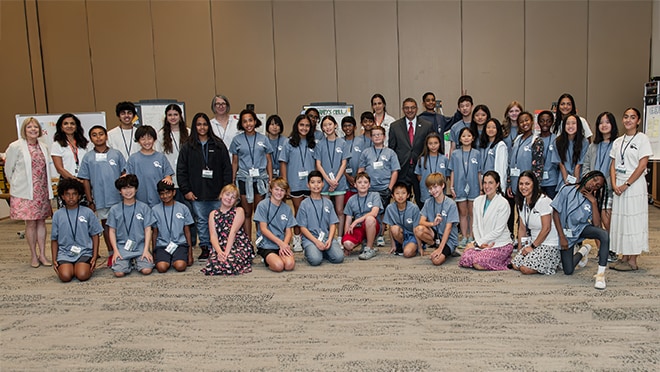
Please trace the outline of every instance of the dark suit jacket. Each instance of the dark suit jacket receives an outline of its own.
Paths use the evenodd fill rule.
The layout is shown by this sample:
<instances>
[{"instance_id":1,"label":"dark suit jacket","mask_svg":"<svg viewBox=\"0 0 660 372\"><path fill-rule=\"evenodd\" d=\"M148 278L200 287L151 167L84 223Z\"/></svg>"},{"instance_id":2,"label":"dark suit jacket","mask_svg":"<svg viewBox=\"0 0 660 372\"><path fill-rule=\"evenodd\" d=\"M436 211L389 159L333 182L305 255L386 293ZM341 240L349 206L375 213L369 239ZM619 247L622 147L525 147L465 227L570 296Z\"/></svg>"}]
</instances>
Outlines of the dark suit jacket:
<instances>
[{"instance_id":1,"label":"dark suit jacket","mask_svg":"<svg viewBox=\"0 0 660 372\"><path fill-rule=\"evenodd\" d=\"M406 175L414 173L414 168L420 155L423 151L425 144L425 140L427 135L434 132L433 125L429 122L418 117L412 146L409 141L407 128L408 124L408 120L404 117L393 122L390 126L388 147L396 152L401 168L400 174L400 178L406 177ZM412 165L409 163L412 158Z\"/></svg>"}]
</instances>

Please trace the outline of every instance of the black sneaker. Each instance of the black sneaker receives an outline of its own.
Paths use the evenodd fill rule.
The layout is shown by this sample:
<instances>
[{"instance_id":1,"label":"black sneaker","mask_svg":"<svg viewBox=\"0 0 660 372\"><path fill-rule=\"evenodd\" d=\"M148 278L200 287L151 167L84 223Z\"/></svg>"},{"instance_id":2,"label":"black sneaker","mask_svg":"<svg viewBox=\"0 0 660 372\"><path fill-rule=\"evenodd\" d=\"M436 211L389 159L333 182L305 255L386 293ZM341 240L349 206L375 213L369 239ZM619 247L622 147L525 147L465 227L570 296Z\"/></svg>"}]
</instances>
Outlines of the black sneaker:
<instances>
[{"instance_id":1,"label":"black sneaker","mask_svg":"<svg viewBox=\"0 0 660 372\"><path fill-rule=\"evenodd\" d=\"M618 259L618 257L616 253L612 251L609 251L608 258L608 262L612 263L617 261Z\"/></svg>"},{"instance_id":2,"label":"black sneaker","mask_svg":"<svg viewBox=\"0 0 660 372\"><path fill-rule=\"evenodd\" d=\"M203 247L200 247L202 252L200 254L198 257L198 260L203 261L203 260L207 260L209 257L209 250L207 247L201 246Z\"/></svg>"}]
</instances>

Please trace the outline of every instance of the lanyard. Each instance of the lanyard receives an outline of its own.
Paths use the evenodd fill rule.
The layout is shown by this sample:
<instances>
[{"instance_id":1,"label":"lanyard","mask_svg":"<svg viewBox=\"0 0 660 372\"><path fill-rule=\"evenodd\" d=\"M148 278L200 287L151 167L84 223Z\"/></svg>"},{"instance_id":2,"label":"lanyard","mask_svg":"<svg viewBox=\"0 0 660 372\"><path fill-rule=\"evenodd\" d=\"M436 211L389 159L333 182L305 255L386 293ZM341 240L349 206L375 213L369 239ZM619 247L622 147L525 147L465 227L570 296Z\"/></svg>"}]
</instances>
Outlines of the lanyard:
<instances>
[{"instance_id":1,"label":"lanyard","mask_svg":"<svg viewBox=\"0 0 660 372\"><path fill-rule=\"evenodd\" d=\"M523 148L525 144L529 139L531 142L532 135L529 136L525 139L524 140L521 134L520 141L518 141L518 145L516 149L516 154L514 158L515 164L515 168L517 168L518 156L519 151L522 146Z\"/></svg>"},{"instance_id":2,"label":"lanyard","mask_svg":"<svg viewBox=\"0 0 660 372\"><path fill-rule=\"evenodd\" d=\"M625 153L629 145L631 144L637 133L634 134L628 143L624 148L623 144L625 143L625 139L626 135L623 136L623 138L620 150L621 163L623 166L624 162L624 159Z\"/></svg>"},{"instance_id":3,"label":"lanyard","mask_svg":"<svg viewBox=\"0 0 660 372\"><path fill-rule=\"evenodd\" d=\"M529 221L531 214L532 211L529 206L526 198L524 198L523 213L523 218L525 222L525 226L528 231L530 230L529 223Z\"/></svg>"},{"instance_id":4,"label":"lanyard","mask_svg":"<svg viewBox=\"0 0 660 372\"><path fill-rule=\"evenodd\" d=\"M551 136L548 136L547 146L546 147L546 142L544 139L544 167L547 163L548 165L547 159L549 152L548 150L550 146L554 140L553 138L553 134L549 135Z\"/></svg>"},{"instance_id":5,"label":"lanyard","mask_svg":"<svg viewBox=\"0 0 660 372\"><path fill-rule=\"evenodd\" d=\"M306 141L305 143L305 149L303 152L302 148L303 147L299 145L298 147L300 155L301 161L301 166L304 170L305 166L305 163L307 152L308 147Z\"/></svg>"},{"instance_id":6,"label":"lanyard","mask_svg":"<svg viewBox=\"0 0 660 372\"><path fill-rule=\"evenodd\" d=\"M163 214L165 221L165 225L168 229L168 236L170 237L170 241L172 237L172 229L173 219L174 205L171 206L170 220L168 225L167 218L165 209L165 205L163 203L162 206L163 210Z\"/></svg>"},{"instance_id":7,"label":"lanyard","mask_svg":"<svg viewBox=\"0 0 660 372\"><path fill-rule=\"evenodd\" d=\"M433 203L433 215L434 220L437 215L436 208L437 203L434 198ZM440 210L441 214L444 209L444 204L446 200L446 196L443 196L443 200L440 207ZM437 225L432 228L439 234L440 234L440 231L438 231L438 225Z\"/></svg>"},{"instance_id":8,"label":"lanyard","mask_svg":"<svg viewBox=\"0 0 660 372\"><path fill-rule=\"evenodd\" d=\"M469 178L468 176L469 174L469 166L470 156L472 152L472 149L470 149L470 150L468 153L468 158L466 162L465 157L465 151L462 150L461 153L461 160L463 165L463 169L465 174L466 180L467 183ZM443 202L444 204L444 200L443 198Z\"/></svg>"},{"instance_id":9,"label":"lanyard","mask_svg":"<svg viewBox=\"0 0 660 372\"><path fill-rule=\"evenodd\" d=\"M274 164L275 165L279 166L279 151L280 153L279 146L281 136L277 135L279 136L274 140L269 139L270 143L271 143L271 147L273 147L274 154L274 158L272 160Z\"/></svg>"},{"instance_id":10,"label":"lanyard","mask_svg":"<svg viewBox=\"0 0 660 372\"><path fill-rule=\"evenodd\" d=\"M252 137L254 137L253 143L251 148L248 137L246 133L244 131L244 136L248 147L248 151L252 160L251 167L254 167L254 152L256 145L256 134Z\"/></svg>"},{"instance_id":11,"label":"lanyard","mask_svg":"<svg viewBox=\"0 0 660 372\"><path fill-rule=\"evenodd\" d=\"M122 201L122 215L124 223L127 233L127 237L129 237L132 226L134 219L136 208L136 204L138 203L133 204L133 209L132 214L130 220L130 224L127 224L126 219L125 209L125 205Z\"/></svg>"},{"instance_id":12,"label":"lanyard","mask_svg":"<svg viewBox=\"0 0 660 372\"><path fill-rule=\"evenodd\" d=\"M133 134L134 128L132 125L131 132L131 137L129 141L129 144L127 144L124 134L124 129L122 128L120 128L120 133L121 133L125 148L127 152L127 155L130 156L133 142L132 140L133 138Z\"/></svg>"},{"instance_id":13,"label":"lanyard","mask_svg":"<svg viewBox=\"0 0 660 372\"><path fill-rule=\"evenodd\" d=\"M579 189L575 186L574 188L567 193L566 199L564 205L565 203L565 208L564 208L567 212L562 219L563 228L567 228L568 218L572 213L580 208L584 203L587 199L583 197L582 199L584 199L579 203L574 203L577 204L578 205L574 208L569 210L569 206L574 202L576 198L577 198L582 194L577 190ZM569 204L568 198L569 194L574 190L575 190L575 194L573 197L571 202Z\"/></svg>"},{"instance_id":14,"label":"lanyard","mask_svg":"<svg viewBox=\"0 0 660 372\"><path fill-rule=\"evenodd\" d=\"M201 143L202 152L206 169L208 169L208 161L209 155L208 150L208 141Z\"/></svg>"},{"instance_id":15,"label":"lanyard","mask_svg":"<svg viewBox=\"0 0 660 372\"><path fill-rule=\"evenodd\" d=\"M609 155L612 144L610 141L607 145L605 154L601 157L601 151L600 151L604 144L604 142L601 142L598 146L597 160L596 162L597 166L596 169L600 171L602 168L606 160L609 159Z\"/></svg>"},{"instance_id":16,"label":"lanyard","mask_svg":"<svg viewBox=\"0 0 660 372\"><path fill-rule=\"evenodd\" d=\"M179 146L177 142L173 133L174 132L170 132L170 136L172 140L175 147L177 154L179 151Z\"/></svg>"},{"instance_id":17,"label":"lanyard","mask_svg":"<svg viewBox=\"0 0 660 372\"><path fill-rule=\"evenodd\" d=\"M310 200L315 211L316 216L319 222L319 226L321 226L321 223L323 215L323 205L324 203L322 198L321 202L321 208L320 215L315 203L314 199L310 198ZM359 196L358 198L358 206L359 204Z\"/></svg>"},{"instance_id":18,"label":"lanyard","mask_svg":"<svg viewBox=\"0 0 660 372\"><path fill-rule=\"evenodd\" d=\"M360 200L361 198L358 194L357 197L357 201L360 217L363 215L362 208L360 205ZM365 213L363 214L366 214L366 206L368 194L364 197L364 201L362 205L365 207Z\"/></svg>"},{"instance_id":19,"label":"lanyard","mask_svg":"<svg viewBox=\"0 0 660 372\"><path fill-rule=\"evenodd\" d=\"M77 206L76 217L74 221L75 225L75 230L70 218L69 213L69 209L65 208L67 215L67 220L69 224L73 237L74 243L77 235L77 231L78 225L77 223L80 209L81 208Z\"/></svg>"},{"instance_id":20,"label":"lanyard","mask_svg":"<svg viewBox=\"0 0 660 372\"><path fill-rule=\"evenodd\" d=\"M400 212L397 206L397 211L399 218L401 226L404 227L405 225L405 216L407 209L407 204L404 208L403 212Z\"/></svg>"},{"instance_id":21,"label":"lanyard","mask_svg":"<svg viewBox=\"0 0 660 372\"><path fill-rule=\"evenodd\" d=\"M76 145L76 141L74 139L73 143L69 141L67 141L68 144L73 154L75 163L77 168L79 165L78 149Z\"/></svg>"},{"instance_id":22,"label":"lanyard","mask_svg":"<svg viewBox=\"0 0 660 372\"><path fill-rule=\"evenodd\" d=\"M330 167L333 168L334 166L334 160L336 148L336 138L333 142L333 149L334 150L330 151L330 140L326 139L326 146L330 160Z\"/></svg>"},{"instance_id":23,"label":"lanyard","mask_svg":"<svg viewBox=\"0 0 660 372\"><path fill-rule=\"evenodd\" d=\"M374 151L376 154L376 160L375 160L376 162L379 161L380 157L381 154L384 149L384 147L379 150L381 151L377 151L380 149L376 149L374 146Z\"/></svg>"},{"instance_id":24,"label":"lanyard","mask_svg":"<svg viewBox=\"0 0 660 372\"><path fill-rule=\"evenodd\" d=\"M275 217L276 217L283 202L280 203L280 204L275 211L275 212L271 218L270 214L270 210L272 203L273 205L272 201L269 200L268 205L267 214L268 224L269 226Z\"/></svg>"},{"instance_id":25,"label":"lanyard","mask_svg":"<svg viewBox=\"0 0 660 372\"><path fill-rule=\"evenodd\" d=\"M434 169L430 162L431 161L429 161L429 166L431 171L430 173L434 173L438 172L439 168L438 169L439 155L436 155L435 158L436 158L435 163L435 171ZM429 155L429 160L433 156L431 155Z\"/></svg>"}]
</instances>

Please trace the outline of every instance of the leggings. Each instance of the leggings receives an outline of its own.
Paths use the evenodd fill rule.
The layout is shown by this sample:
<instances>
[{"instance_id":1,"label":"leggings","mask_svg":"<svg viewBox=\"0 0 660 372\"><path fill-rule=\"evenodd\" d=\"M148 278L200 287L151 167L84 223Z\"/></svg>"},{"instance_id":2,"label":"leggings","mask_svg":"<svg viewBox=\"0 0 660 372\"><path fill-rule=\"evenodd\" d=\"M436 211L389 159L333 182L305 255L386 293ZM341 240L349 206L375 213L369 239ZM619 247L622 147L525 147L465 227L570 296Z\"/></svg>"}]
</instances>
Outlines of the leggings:
<instances>
[{"instance_id":1,"label":"leggings","mask_svg":"<svg viewBox=\"0 0 660 372\"><path fill-rule=\"evenodd\" d=\"M602 228L591 225L587 225L580 235L580 238L588 238L600 241L600 245L598 257L599 261L599 266L606 266L609 252L609 233ZM575 268L582 258L582 254L578 252L574 254L572 247L566 250L560 250L563 269L565 275L569 275L573 274Z\"/></svg>"}]
</instances>

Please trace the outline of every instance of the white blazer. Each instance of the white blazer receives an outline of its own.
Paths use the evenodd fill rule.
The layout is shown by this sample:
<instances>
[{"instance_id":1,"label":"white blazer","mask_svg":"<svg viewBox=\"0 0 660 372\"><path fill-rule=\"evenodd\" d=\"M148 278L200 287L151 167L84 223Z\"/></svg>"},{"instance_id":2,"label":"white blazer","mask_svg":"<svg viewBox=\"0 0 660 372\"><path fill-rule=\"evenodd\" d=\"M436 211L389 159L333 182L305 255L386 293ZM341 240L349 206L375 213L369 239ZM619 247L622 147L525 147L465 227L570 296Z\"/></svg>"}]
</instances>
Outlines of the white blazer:
<instances>
[{"instance_id":1,"label":"white blazer","mask_svg":"<svg viewBox=\"0 0 660 372\"><path fill-rule=\"evenodd\" d=\"M31 159L26 139L19 139L10 144L6 150L5 173L10 184L10 196L31 200L33 199L33 189ZM51 186L51 166L52 160L47 145L40 141L37 141L45 158L48 183L49 199L53 198L53 190Z\"/></svg>"},{"instance_id":2,"label":"white blazer","mask_svg":"<svg viewBox=\"0 0 660 372\"><path fill-rule=\"evenodd\" d=\"M501 194L496 194L489 206L484 215L484 207L486 199L486 195L481 195L474 200L473 209L473 231L475 242L479 244L490 243L494 243L494 247L500 247L512 243L507 223L511 211L507 200Z\"/></svg>"}]
</instances>

